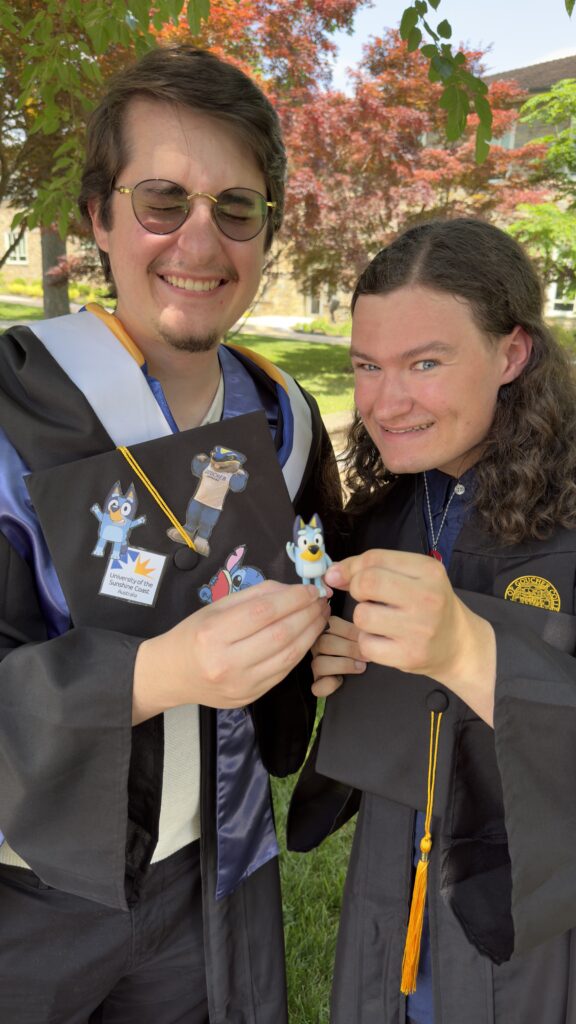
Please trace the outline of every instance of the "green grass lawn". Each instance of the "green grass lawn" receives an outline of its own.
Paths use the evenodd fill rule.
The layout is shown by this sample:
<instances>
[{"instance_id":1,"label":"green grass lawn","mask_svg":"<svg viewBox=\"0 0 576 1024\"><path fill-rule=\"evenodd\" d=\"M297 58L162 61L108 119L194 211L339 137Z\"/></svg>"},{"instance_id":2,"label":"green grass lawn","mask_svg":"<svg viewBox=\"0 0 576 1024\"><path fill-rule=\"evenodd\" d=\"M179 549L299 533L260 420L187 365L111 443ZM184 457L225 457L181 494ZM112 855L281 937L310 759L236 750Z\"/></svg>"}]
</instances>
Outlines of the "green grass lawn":
<instances>
[{"instance_id":1,"label":"green grass lawn","mask_svg":"<svg viewBox=\"0 0 576 1024\"><path fill-rule=\"evenodd\" d=\"M43 319L44 315L42 308L25 305L18 303L4 302L0 302L0 329L2 325L2 321L19 321L38 320Z\"/></svg>"},{"instance_id":2,"label":"green grass lawn","mask_svg":"<svg viewBox=\"0 0 576 1024\"><path fill-rule=\"evenodd\" d=\"M284 840L286 815L289 798L295 783L295 777L282 780L272 780L276 821L281 849L280 863L282 882L288 983L289 1019L292 1024L329 1024L329 1002L337 929L344 881L354 826L354 821L348 824L314 851L304 854L286 852Z\"/></svg>"},{"instance_id":3,"label":"green grass lawn","mask_svg":"<svg viewBox=\"0 0 576 1024\"><path fill-rule=\"evenodd\" d=\"M246 347L266 357L296 378L317 400L322 414L351 410L353 403L353 377L347 345L273 338L261 335L242 333L230 339L232 343Z\"/></svg>"}]
</instances>

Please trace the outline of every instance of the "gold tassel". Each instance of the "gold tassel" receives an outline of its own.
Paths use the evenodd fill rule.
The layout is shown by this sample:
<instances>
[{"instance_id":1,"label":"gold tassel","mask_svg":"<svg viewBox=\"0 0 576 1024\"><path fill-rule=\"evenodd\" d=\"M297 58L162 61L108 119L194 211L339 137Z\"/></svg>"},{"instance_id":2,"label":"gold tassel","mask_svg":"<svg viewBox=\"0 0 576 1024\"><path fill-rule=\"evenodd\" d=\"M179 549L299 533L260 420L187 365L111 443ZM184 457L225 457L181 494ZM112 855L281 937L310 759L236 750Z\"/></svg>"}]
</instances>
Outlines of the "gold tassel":
<instances>
[{"instance_id":1,"label":"gold tassel","mask_svg":"<svg viewBox=\"0 0 576 1024\"><path fill-rule=\"evenodd\" d=\"M129 448L122 446L118 446L117 450L122 454L128 463L147 488L156 502L180 535L184 543L193 550L197 550L191 538L180 523L135 458Z\"/></svg>"},{"instance_id":2,"label":"gold tassel","mask_svg":"<svg viewBox=\"0 0 576 1024\"><path fill-rule=\"evenodd\" d=\"M416 990L416 984L419 966L421 943L427 889L429 858L432 847L432 840L430 829L433 807L439 736L442 714L431 711L431 718L426 813L425 820L425 831L420 843L420 860L417 864L405 944L402 968L401 993L405 995L413 994Z\"/></svg>"}]
</instances>

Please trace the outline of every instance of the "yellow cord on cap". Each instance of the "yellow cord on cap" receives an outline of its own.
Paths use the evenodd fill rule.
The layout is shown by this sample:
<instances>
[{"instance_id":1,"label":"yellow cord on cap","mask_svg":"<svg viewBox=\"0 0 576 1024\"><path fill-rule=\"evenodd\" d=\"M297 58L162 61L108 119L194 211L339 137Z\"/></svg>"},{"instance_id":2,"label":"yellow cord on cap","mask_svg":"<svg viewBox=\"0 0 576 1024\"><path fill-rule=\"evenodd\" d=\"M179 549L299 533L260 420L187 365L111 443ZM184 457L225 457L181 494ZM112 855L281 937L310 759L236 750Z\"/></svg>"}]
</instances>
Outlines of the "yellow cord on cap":
<instances>
[{"instance_id":1,"label":"yellow cord on cap","mask_svg":"<svg viewBox=\"0 0 576 1024\"><path fill-rule=\"evenodd\" d=\"M133 470L146 487L152 496L178 532L184 541L192 550L196 550L192 539L182 526L157 490L136 460L128 448L123 446L118 446L118 450L124 457Z\"/></svg>"},{"instance_id":2,"label":"yellow cord on cap","mask_svg":"<svg viewBox=\"0 0 576 1024\"><path fill-rule=\"evenodd\" d=\"M427 802L424 833L420 842L420 859L417 865L405 944L402 968L401 993L405 995L413 994L416 990L416 984L419 966L421 943L427 887L429 858L432 847L432 838L430 830L433 808L439 737L442 714L432 711L431 715L427 794Z\"/></svg>"}]
</instances>

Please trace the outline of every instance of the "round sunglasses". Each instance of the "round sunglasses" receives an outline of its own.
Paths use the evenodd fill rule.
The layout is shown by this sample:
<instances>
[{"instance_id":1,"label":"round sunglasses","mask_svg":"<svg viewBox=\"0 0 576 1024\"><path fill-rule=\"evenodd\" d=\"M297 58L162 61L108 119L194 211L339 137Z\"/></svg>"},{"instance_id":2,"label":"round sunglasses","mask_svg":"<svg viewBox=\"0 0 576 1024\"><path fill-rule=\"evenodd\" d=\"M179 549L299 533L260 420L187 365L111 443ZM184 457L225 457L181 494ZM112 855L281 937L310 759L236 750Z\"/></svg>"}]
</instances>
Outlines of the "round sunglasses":
<instances>
[{"instance_id":1,"label":"round sunglasses","mask_svg":"<svg viewBox=\"0 0 576 1024\"><path fill-rule=\"evenodd\" d=\"M174 232L184 224L190 213L192 200L199 197L207 198L212 204L212 216L217 227L227 238L238 241L247 241L256 237L264 227L271 211L277 204L268 200L256 190L238 187L226 189L216 196L203 192L187 193L185 188L169 180L157 179L147 179L138 183L133 187L115 186L113 190L123 195L130 195L134 214L137 220L144 229L152 233L162 235Z\"/></svg>"}]
</instances>

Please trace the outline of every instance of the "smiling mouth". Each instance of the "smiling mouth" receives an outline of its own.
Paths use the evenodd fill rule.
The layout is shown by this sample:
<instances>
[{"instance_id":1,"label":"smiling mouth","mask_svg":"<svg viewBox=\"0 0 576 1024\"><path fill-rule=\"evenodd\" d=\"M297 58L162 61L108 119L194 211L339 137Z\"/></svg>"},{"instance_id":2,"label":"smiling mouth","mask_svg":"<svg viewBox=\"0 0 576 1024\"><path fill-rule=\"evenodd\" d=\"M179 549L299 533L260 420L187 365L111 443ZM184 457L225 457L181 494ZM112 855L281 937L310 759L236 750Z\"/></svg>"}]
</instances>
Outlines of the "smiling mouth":
<instances>
[{"instance_id":1,"label":"smiling mouth","mask_svg":"<svg viewBox=\"0 0 576 1024\"><path fill-rule=\"evenodd\" d=\"M159 275L164 281L170 285L190 292L199 293L203 293L212 292L221 285L227 282L222 278L207 280L197 280L168 275Z\"/></svg>"},{"instance_id":2,"label":"smiling mouth","mask_svg":"<svg viewBox=\"0 0 576 1024\"><path fill-rule=\"evenodd\" d=\"M433 422L421 425L403 428L396 428L382 427L381 429L386 433L398 435L421 432L426 430L433 426Z\"/></svg>"}]
</instances>

